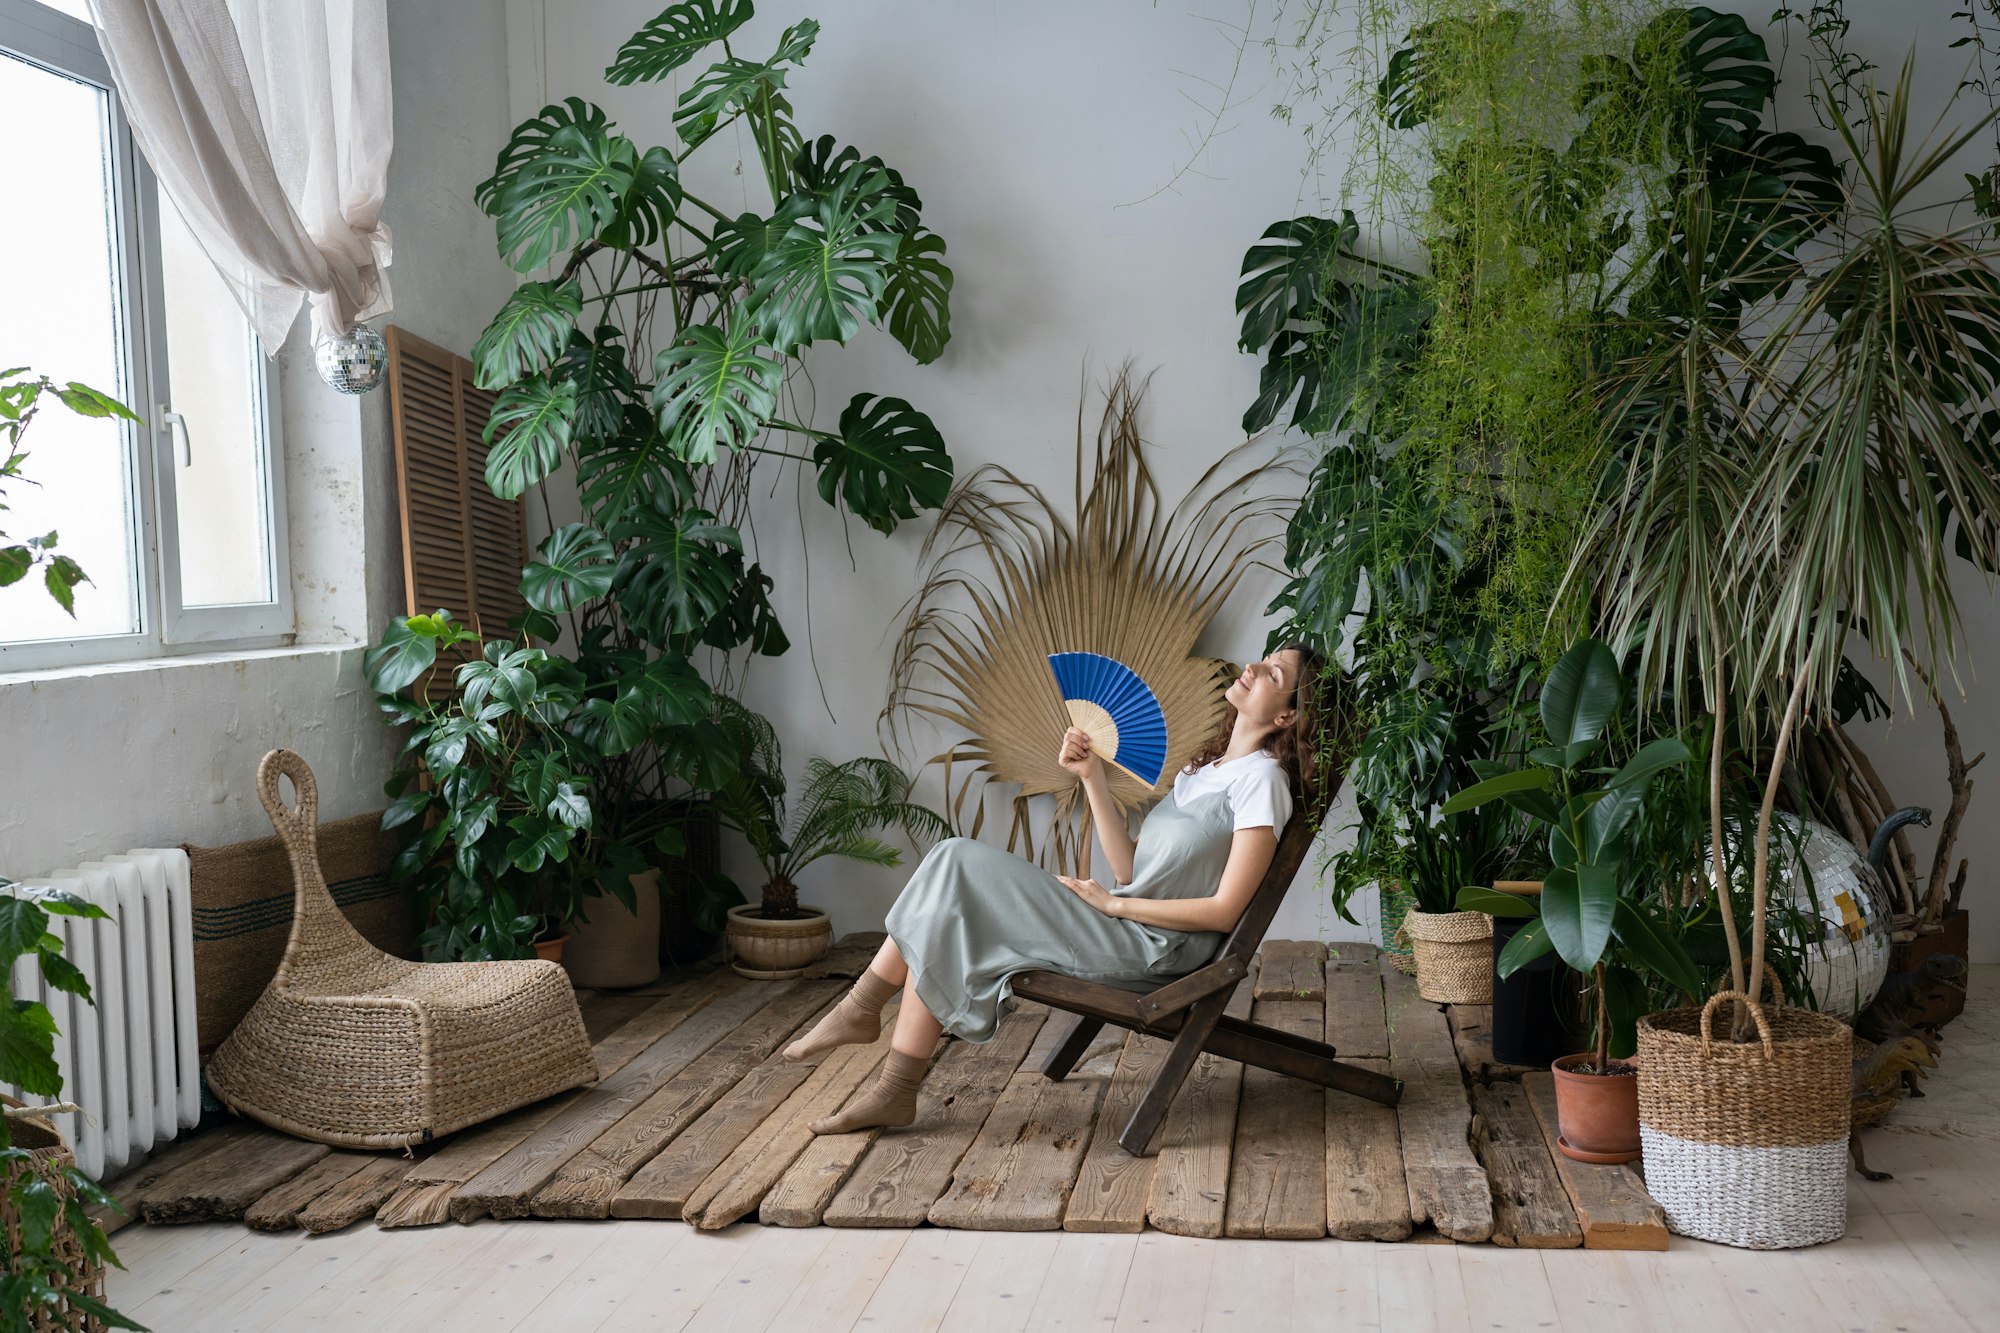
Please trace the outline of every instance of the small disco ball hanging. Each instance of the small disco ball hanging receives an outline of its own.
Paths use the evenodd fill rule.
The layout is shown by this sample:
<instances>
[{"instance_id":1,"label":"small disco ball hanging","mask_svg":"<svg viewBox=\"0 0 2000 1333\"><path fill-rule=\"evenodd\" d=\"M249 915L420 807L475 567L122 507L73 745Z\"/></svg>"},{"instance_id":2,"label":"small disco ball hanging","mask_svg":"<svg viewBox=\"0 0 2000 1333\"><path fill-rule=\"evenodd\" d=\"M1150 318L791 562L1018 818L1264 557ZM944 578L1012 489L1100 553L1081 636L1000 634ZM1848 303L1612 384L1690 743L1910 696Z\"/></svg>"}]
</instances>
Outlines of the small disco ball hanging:
<instances>
[{"instance_id":1,"label":"small disco ball hanging","mask_svg":"<svg viewBox=\"0 0 2000 1333\"><path fill-rule=\"evenodd\" d=\"M381 334L365 323L359 323L346 335L324 335L317 342L315 352L318 372L326 383L343 393L362 394L377 388L385 378L388 358L386 343Z\"/></svg>"}]
</instances>

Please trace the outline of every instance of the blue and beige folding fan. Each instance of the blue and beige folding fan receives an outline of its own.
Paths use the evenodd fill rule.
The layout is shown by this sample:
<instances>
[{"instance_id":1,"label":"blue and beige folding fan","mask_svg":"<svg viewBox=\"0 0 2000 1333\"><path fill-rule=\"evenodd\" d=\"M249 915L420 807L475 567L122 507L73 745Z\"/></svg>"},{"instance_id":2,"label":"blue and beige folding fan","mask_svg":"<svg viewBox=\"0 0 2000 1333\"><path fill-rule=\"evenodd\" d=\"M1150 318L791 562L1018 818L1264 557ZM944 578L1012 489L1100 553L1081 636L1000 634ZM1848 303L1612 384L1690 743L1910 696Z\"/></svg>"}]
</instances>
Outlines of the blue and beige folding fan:
<instances>
[{"instance_id":1,"label":"blue and beige folding fan","mask_svg":"<svg viewBox=\"0 0 2000 1333\"><path fill-rule=\"evenodd\" d=\"M1048 660L1073 725L1091 734L1093 752L1150 788L1156 787L1166 765L1168 733L1163 709L1153 690L1133 670L1112 657L1090 652L1051 653Z\"/></svg>"}]
</instances>

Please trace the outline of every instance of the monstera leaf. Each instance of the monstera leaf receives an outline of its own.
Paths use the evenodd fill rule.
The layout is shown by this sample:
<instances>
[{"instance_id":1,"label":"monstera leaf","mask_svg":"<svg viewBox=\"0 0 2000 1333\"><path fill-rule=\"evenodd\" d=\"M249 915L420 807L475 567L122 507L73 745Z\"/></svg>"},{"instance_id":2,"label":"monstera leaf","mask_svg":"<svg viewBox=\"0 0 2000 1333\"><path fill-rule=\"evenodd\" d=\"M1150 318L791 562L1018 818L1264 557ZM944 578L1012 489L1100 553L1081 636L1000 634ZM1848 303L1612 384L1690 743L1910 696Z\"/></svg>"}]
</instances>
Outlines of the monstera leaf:
<instances>
[{"instance_id":1,"label":"monstera leaf","mask_svg":"<svg viewBox=\"0 0 2000 1333\"><path fill-rule=\"evenodd\" d=\"M933 233L920 230L903 234L891 263L876 317L920 364L928 364L939 357L950 337L949 296L954 275L942 260L946 242Z\"/></svg>"},{"instance_id":2,"label":"monstera leaf","mask_svg":"<svg viewBox=\"0 0 2000 1333\"><path fill-rule=\"evenodd\" d=\"M545 368L564 353L581 311L580 288L574 283L528 282L517 288L477 341L472 352L476 384L482 389L498 389Z\"/></svg>"},{"instance_id":3,"label":"monstera leaf","mask_svg":"<svg viewBox=\"0 0 2000 1333\"><path fill-rule=\"evenodd\" d=\"M623 330L609 323L597 326L594 339L572 329L567 348L551 374L554 379L575 384L578 400L571 423L573 439L580 445L611 440L629 428L638 386L626 361ZM650 423L650 418L640 411L641 423Z\"/></svg>"},{"instance_id":4,"label":"monstera leaf","mask_svg":"<svg viewBox=\"0 0 2000 1333\"><path fill-rule=\"evenodd\" d=\"M855 163L864 163L882 170L890 181L887 192L896 202L895 212L888 225L895 230L906 233L915 231L920 221L921 199L896 170L887 166L876 155L863 159L853 146L839 146L833 135L824 135L811 143L803 145L792 158L792 179L797 190L816 193L830 189Z\"/></svg>"},{"instance_id":5,"label":"monstera leaf","mask_svg":"<svg viewBox=\"0 0 2000 1333\"><path fill-rule=\"evenodd\" d=\"M574 248L617 219L637 176L640 161L632 142L601 127L572 124L554 130L539 151L523 158L495 199L499 253L518 272L531 272L547 264L554 254Z\"/></svg>"},{"instance_id":6,"label":"monstera leaf","mask_svg":"<svg viewBox=\"0 0 2000 1333\"><path fill-rule=\"evenodd\" d=\"M888 229L896 206L885 170L859 161L814 197L814 208L772 244L753 275L751 307L767 339L776 350L788 354L814 340L845 341L876 314L888 280L887 266L898 250L900 235Z\"/></svg>"},{"instance_id":7,"label":"monstera leaf","mask_svg":"<svg viewBox=\"0 0 2000 1333\"><path fill-rule=\"evenodd\" d=\"M613 214L599 229L597 239L607 246L629 248L649 246L657 243L673 220L683 197L676 161L664 148L654 147L639 157L633 169L631 182L626 186Z\"/></svg>"},{"instance_id":8,"label":"monstera leaf","mask_svg":"<svg viewBox=\"0 0 2000 1333\"><path fill-rule=\"evenodd\" d=\"M610 83L621 85L659 80L686 63L703 48L740 28L753 14L752 0L685 0L668 7L639 30L620 49L604 75Z\"/></svg>"},{"instance_id":9,"label":"monstera leaf","mask_svg":"<svg viewBox=\"0 0 2000 1333\"><path fill-rule=\"evenodd\" d=\"M682 509L655 504L636 511L609 532L610 539L624 547L612 587L626 618L654 644L699 634L730 602L737 577L731 558L741 552L741 538L736 529L717 522L713 514L698 508Z\"/></svg>"},{"instance_id":10,"label":"monstera leaf","mask_svg":"<svg viewBox=\"0 0 2000 1333\"><path fill-rule=\"evenodd\" d=\"M831 505L837 498L884 535L893 532L899 520L914 518L920 510L939 507L949 493L953 475L952 462L932 421L901 398L857 394L840 416L838 437L821 439L814 449L820 497Z\"/></svg>"},{"instance_id":11,"label":"monstera leaf","mask_svg":"<svg viewBox=\"0 0 2000 1333\"><path fill-rule=\"evenodd\" d=\"M577 129L589 135L600 136L608 134L611 123L601 108L571 96L560 103L547 105L534 117L518 126L497 158L494 174L474 187L475 200L486 213L497 218L501 214L500 197L537 159L550 150L552 138L565 129Z\"/></svg>"},{"instance_id":12,"label":"monstera leaf","mask_svg":"<svg viewBox=\"0 0 2000 1333\"><path fill-rule=\"evenodd\" d=\"M775 95L785 85L786 65L796 65L808 55L819 30L818 22L808 19L786 29L772 58L762 63L731 57L715 63L679 97L674 115L676 128L689 150L704 142L730 112L743 111Z\"/></svg>"},{"instance_id":13,"label":"monstera leaf","mask_svg":"<svg viewBox=\"0 0 2000 1333\"><path fill-rule=\"evenodd\" d=\"M485 468L486 483L497 497L513 501L560 465L571 438L570 420L576 406L576 386L572 383L554 384L538 376L504 390L496 401L483 435L490 447Z\"/></svg>"},{"instance_id":14,"label":"monstera leaf","mask_svg":"<svg viewBox=\"0 0 2000 1333\"><path fill-rule=\"evenodd\" d=\"M768 597L775 583L758 565L751 565L736 578L735 596L731 603L705 627L700 640L705 645L727 651L746 645L759 655L778 656L789 650L790 642Z\"/></svg>"},{"instance_id":15,"label":"monstera leaf","mask_svg":"<svg viewBox=\"0 0 2000 1333\"><path fill-rule=\"evenodd\" d=\"M1307 216L1273 224L1245 255L1235 304L1243 322L1238 346L1247 353L1264 349L1288 323L1316 321L1323 291L1329 288L1336 263L1343 256L1352 255L1360 228L1353 212L1344 208L1338 220Z\"/></svg>"},{"instance_id":16,"label":"monstera leaf","mask_svg":"<svg viewBox=\"0 0 2000 1333\"><path fill-rule=\"evenodd\" d=\"M1698 7L1668 10L1647 24L1634 41L1632 60L1606 55L1588 57L1577 106L1591 119L1587 133L1609 152L1636 161L1659 162L1663 155L1685 161L1689 144L1743 148L1759 133L1764 111L1772 99L1777 79L1764 42L1740 16ZM1663 100L1653 91L1670 80L1686 89L1685 98ZM1636 106L1645 113L1635 119L1631 113Z\"/></svg>"},{"instance_id":17,"label":"monstera leaf","mask_svg":"<svg viewBox=\"0 0 2000 1333\"><path fill-rule=\"evenodd\" d=\"M707 253L711 267L720 275L736 278L749 278L762 262L774 242L814 206L810 194L787 195L769 219L748 212L715 225Z\"/></svg>"},{"instance_id":18,"label":"monstera leaf","mask_svg":"<svg viewBox=\"0 0 2000 1333\"><path fill-rule=\"evenodd\" d=\"M615 550L596 527L576 522L557 529L537 547L537 555L522 572L520 586L523 597L534 609L553 615L565 614L610 591L614 571Z\"/></svg>"},{"instance_id":19,"label":"monstera leaf","mask_svg":"<svg viewBox=\"0 0 2000 1333\"><path fill-rule=\"evenodd\" d=\"M734 447L757 434L774 411L783 375L782 363L763 355L751 319L737 317L727 331L706 324L684 328L674 344L658 353L652 403L662 428L678 455L694 464L712 463L722 449Z\"/></svg>"},{"instance_id":20,"label":"monstera leaf","mask_svg":"<svg viewBox=\"0 0 2000 1333\"><path fill-rule=\"evenodd\" d=\"M674 452L674 446L652 418L634 408L626 432L578 451L578 491L587 511L599 525L612 525L643 504L662 502L677 506L692 503L695 485L689 466Z\"/></svg>"},{"instance_id":21,"label":"monstera leaf","mask_svg":"<svg viewBox=\"0 0 2000 1333\"><path fill-rule=\"evenodd\" d=\"M1395 52L1377 89L1377 110L1392 128L1409 129L1426 123L1462 76L1461 65L1468 54L1474 62L1494 59L1499 46L1512 42L1522 25L1522 14L1505 9L1475 18L1446 18L1411 29L1408 46Z\"/></svg>"}]
</instances>

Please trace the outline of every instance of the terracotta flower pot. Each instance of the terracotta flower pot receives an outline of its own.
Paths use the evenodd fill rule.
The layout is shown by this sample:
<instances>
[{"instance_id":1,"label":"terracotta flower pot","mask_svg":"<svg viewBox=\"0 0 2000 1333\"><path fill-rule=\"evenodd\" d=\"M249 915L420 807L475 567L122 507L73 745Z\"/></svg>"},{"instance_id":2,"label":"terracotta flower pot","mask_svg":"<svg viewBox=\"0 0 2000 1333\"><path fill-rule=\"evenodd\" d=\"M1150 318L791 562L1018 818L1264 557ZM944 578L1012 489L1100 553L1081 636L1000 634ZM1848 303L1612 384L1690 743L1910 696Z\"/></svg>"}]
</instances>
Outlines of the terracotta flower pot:
<instances>
[{"instance_id":1,"label":"terracotta flower pot","mask_svg":"<svg viewBox=\"0 0 2000 1333\"><path fill-rule=\"evenodd\" d=\"M799 976L808 966L825 955L833 941L830 918L824 909L800 903L801 918L771 919L760 916L761 903L748 903L729 909L727 916L727 936L735 972L756 979L776 979Z\"/></svg>"},{"instance_id":2,"label":"terracotta flower pot","mask_svg":"<svg viewBox=\"0 0 2000 1333\"><path fill-rule=\"evenodd\" d=\"M533 946L539 959L561 963L564 947L569 938L569 934L565 933L549 938L536 940Z\"/></svg>"},{"instance_id":3,"label":"terracotta flower pot","mask_svg":"<svg viewBox=\"0 0 2000 1333\"><path fill-rule=\"evenodd\" d=\"M1626 1066L1628 1073L1594 1074L1580 1072L1576 1067L1594 1060L1594 1052L1583 1052L1558 1058L1552 1065L1560 1131L1558 1146L1567 1157L1584 1162L1612 1164L1637 1160L1642 1151L1639 1122L1636 1060L1612 1060L1613 1067Z\"/></svg>"}]
</instances>

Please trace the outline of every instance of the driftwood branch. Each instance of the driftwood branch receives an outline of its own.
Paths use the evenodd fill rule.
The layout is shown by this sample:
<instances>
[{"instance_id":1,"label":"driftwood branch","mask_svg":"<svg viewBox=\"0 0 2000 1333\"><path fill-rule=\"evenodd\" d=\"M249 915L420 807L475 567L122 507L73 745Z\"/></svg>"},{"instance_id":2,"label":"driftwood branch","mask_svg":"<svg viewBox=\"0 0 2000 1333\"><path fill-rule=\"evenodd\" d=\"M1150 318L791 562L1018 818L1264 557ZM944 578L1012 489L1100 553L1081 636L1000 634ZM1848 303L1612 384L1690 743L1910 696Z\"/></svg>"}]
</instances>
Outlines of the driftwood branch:
<instances>
[{"instance_id":1,"label":"driftwood branch","mask_svg":"<svg viewBox=\"0 0 2000 1333\"><path fill-rule=\"evenodd\" d=\"M1951 790L1951 802L1941 826L1923 901L1919 929L1933 927L1942 919L1947 901L1947 876L1957 834L1968 805L1973 784L1967 774L1986 757L1983 751L1969 762L1965 761L1961 742L1953 719L1931 677L1906 649L1905 657L1928 690L1941 718L1947 761L1947 775ZM1950 891L1950 900L1955 906L1964 872L1961 867L1959 885Z\"/></svg>"}]
</instances>

